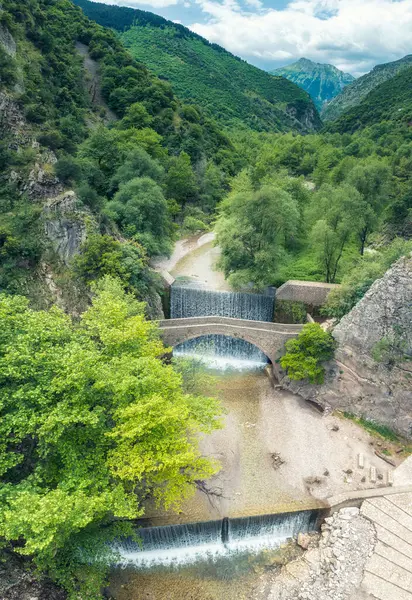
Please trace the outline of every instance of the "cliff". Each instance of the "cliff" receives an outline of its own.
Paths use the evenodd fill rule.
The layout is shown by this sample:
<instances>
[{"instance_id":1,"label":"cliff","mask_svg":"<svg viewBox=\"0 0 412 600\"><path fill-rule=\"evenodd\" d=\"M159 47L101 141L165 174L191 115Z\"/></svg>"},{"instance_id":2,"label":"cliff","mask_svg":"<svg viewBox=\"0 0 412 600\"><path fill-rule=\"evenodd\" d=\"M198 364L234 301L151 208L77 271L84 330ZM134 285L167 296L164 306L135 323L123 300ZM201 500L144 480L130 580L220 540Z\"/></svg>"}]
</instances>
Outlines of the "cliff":
<instances>
[{"instance_id":1,"label":"cliff","mask_svg":"<svg viewBox=\"0 0 412 600\"><path fill-rule=\"evenodd\" d=\"M283 386L324 408L340 409L388 426L403 435L412 437L412 256L400 258L382 278L376 281L361 301L341 321L332 332L338 343L336 360L325 366L327 370L325 384L321 385L311 385L306 382L291 382L283 372L278 375Z\"/></svg>"}]
</instances>

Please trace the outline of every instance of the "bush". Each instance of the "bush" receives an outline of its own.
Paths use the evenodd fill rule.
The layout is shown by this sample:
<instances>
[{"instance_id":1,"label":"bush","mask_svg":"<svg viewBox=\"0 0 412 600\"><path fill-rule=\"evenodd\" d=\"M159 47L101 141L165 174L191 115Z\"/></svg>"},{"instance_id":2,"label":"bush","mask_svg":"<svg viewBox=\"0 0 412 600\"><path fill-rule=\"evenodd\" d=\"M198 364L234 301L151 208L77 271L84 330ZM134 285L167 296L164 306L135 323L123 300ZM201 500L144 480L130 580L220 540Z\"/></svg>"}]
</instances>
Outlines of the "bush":
<instances>
[{"instance_id":1,"label":"bush","mask_svg":"<svg viewBox=\"0 0 412 600\"><path fill-rule=\"evenodd\" d=\"M73 158L69 157L63 157L58 160L54 166L54 168L56 175L62 183L67 183L73 181L77 182L80 181L82 173L80 165Z\"/></svg>"},{"instance_id":2,"label":"bush","mask_svg":"<svg viewBox=\"0 0 412 600\"><path fill-rule=\"evenodd\" d=\"M323 330L319 324L315 323L308 323L303 328L301 332L297 338L287 341L285 345L287 353L280 360L281 367L286 370L288 375L291 380L299 380L308 379L310 383L315 384L323 383L325 370L321 363L329 360L333 357L336 346L336 342L331 334Z\"/></svg>"}]
</instances>

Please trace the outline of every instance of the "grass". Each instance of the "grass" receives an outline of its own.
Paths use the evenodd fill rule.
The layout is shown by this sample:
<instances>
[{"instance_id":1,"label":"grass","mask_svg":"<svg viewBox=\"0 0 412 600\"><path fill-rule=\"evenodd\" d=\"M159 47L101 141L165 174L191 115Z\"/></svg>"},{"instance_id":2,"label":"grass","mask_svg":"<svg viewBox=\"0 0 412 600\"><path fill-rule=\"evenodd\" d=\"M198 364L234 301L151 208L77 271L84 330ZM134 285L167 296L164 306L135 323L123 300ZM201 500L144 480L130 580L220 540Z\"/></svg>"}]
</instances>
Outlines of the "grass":
<instances>
[{"instance_id":1,"label":"grass","mask_svg":"<svg viewBox=\"0 0 412 600\"><path fill-rule=\"evenodd\" d=\"M361 426L366 430L373 435L377 435L387 440L392 442L397 443L401 442L401 438L398 434L388 427L371 420L366 419L362 417L358 417L352 413L344 411L343 415L344 417L353 421Z\"/></svg>"},{"instance_id":2,"label":"grass","mask_svg":"<svg viewBox=\"0 0 412 600\"><path fill-rule=\"evenodd\" d=\"M412 454L412 447L407 440L406 440L389 427L371 420L356 416L352 413L344 411L341 415L346 418L351 420L369 432L372 436L380 438L392 443L402 448L402 453L407 454ZM387 449L383 449L382 453L390 456L391 452Z\"/></svg>"}]
</instances>

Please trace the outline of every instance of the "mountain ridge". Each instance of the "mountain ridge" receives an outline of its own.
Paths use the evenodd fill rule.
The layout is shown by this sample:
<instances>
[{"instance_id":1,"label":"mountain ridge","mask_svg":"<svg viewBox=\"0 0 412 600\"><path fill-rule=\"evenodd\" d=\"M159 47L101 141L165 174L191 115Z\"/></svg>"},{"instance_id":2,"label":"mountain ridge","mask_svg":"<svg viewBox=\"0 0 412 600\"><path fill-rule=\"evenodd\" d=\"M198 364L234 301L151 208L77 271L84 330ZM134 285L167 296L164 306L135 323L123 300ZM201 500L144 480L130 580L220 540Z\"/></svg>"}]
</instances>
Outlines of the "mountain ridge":
<instances>
[{"instance_id":1,"label":"mountain ridge","mask_svg":"<svg viewBox=\"0 0 412 600\"><path fill-rule=\"evenodd\" d=\"M216 44L212 44L180 24L176 24L150 12L111 6L83 0L72 0L90 18L102 25L109 26L117 30L122 41L134 58L142 62L157 76L170 82L177 95L185 101L199 105L209 114L227 126L241 126L260 131L296 131L305 133L319 129L321 122L310 96L299 87L282 77L275 77L237 57Z\"/></svg>"},{"instance_id":2,"label":"mountain ridge","mask_svg":"<svg viewBox=\"0 0 412 600\"><path fill-rule=\"evenodd\" d=\"M412 60L411 65L398 71L396 75L374 87L358 104L348 109L333 121L326 123L326 131L342 133L353 133L358 130L382 122L389 122L402 125L410 128L412 123Z\"/></svg>"},{"instance_id":3,"label":"mountain ridge","mask_svg":"<svg viewBox=\"0 0 412 600\"><path fill-rule=\"evenodd\" d=\"M331 64L318 63L304 57L301 57L298 61L269 72L274 75L280 75L297 84L311 96L316 106L320 110L328 102L338 95L344 87L355 80L353 76L340 70L335 66Z\"/></svg>"},{"instance_id":4,"label":"mountain ridge","mask_svg":"<svg viewBox=\"0 0 412 600\"><path fill-rule=\"evenodd\" d=\"M362 101L374 88L395 76L399 71L412 65L412 53L398 60L377 65L369 72L357 79L346 87L343 91L326 105L322 111L321 116L324 121L332 121L338 118L347 110L360 104Z\"/></svg>"}]
</instances>

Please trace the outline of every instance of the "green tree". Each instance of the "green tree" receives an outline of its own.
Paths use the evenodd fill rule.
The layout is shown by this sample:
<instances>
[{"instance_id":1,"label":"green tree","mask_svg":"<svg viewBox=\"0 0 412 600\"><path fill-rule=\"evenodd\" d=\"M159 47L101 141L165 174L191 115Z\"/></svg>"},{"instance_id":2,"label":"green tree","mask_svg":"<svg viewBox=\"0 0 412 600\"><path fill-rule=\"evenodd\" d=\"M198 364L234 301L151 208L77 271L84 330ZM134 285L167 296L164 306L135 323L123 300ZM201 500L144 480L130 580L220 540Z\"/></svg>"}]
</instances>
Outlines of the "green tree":
<instances>
[{"instance_id":1,"label":"green tree","mask_svg":"<svg viewBox=\"0 0 412 600\"><path fill-rule=\"evenodd\" d=\"M192 167L190 158L188 154L183 152L177 157L172 157L166 178L166 183L167 197L177 200L183 208L187 202L194 201L197 197L198 193L196 179Z\"/></svg>"},{"instance_id":2,"label":"green tree","mask_svg":"<svg viewBox=\"0 0 412 600\"><path fill-rule=\"evenodd\" d=\"M267 186L256 192L243 192L230 195L222 204L216 228L217 241L221 249L220 265L233 284L240 286L253 282L256 287L260 288L272 283L281 258L284 257L287 247L292 241L297 231L299 220L299 210L296 202L290 194L279 188Z\"/></svg>"},{"instance_id":3,"label":"green tree","mask_svg":"<svg viewBox=\"0 0 412 600\"><path fill-rule=\"evenodd\" d=\"M142 244L146 249L149 255L166 254L170 252L172 236L172 227L167 202L160 187L151 179L147 177L133 179L120 187L113 200L107 204L106 213L119 224L123 232Z\"/></svg>"},{"instance_id":4,"label":"green tree","mask_svg":"<svg viewBox=\"0 0 412 600\"><path fill-rule=\"evenodd\" d=\"M375 158L371 158L356 166L350 172L347 178L347 182L351 185L356 188L361 195L363 202L362 208L359 216L362 218L353 223L357 232L360 244L360 253L363 255L368 238L378 224L378 220L381 214L384 202L389 192L389 183L391 175L389 166L384 162Z\"/></svg>"},{"instance_id":5,"label":"green tree","mask_svg":"<svg viewBox=\"0 0 412 600\"><path fill-rule=\"evenodd\" d=\"M296 339L288 340L285 345L286 353L280 360L281 367L286 370L289 378L293 380L299 380L308 379L310 383L315 384L323 383L324 379L325 370L321 363L332 359L336 346L336 342L333 337L329 332L325 332L318 323L309 323L304 326Z\"/></svg>"},{"instance_id":6,"label":"green tree","mask_svg":"<svg viewBox=\"0 0 412 600\"><path fill-rule=\"evenodd\" d=\"M164 176L164 168L146 152L143 148L137 147L128 155L122 165L117 170L111 180L111 190L116 192L120 185L125 183L137 177L148 177L159 183L163 182Z\"/></svg>"},{"instance_id":7,"label":"green tree","mask_svg":"<svg viewBox=\"0 0 412 600\"><path fill-rule=\"evenodd\" d=\"M159 358L165 353L155 324L144 320L144 305L124 292L118 279L104 278L96 288L92 305L76 324L58 308L37 312L29 309L27 299L2 295L0 299L0 383L2 390L0 414L0 535L4 544L20 554L32 557L37 565L72 592L70 598L97 599L102 581L97 558L103 553L109 525L119 519L135 519L144 513L144 500L150 496L165 507L176 506L194 492L196 480L206 478L215 472L216 466L201 456L198 446L198 432L209 433L218 426L219 407L217 401L186 393L182 387L182 376ZM82 566L80 548L92 553Z\"/></svg>"},{"instance_id":8,"label":"green tree","mask_svg":"<svg viewBox=\"0 0 412 600\"><path fill-rule=\"evenodd\" d=\"M308 225L313 223L309 239L317 257L318 262L326 282L334 282L337 276L340 263L345 248L348 244L358 221L362 205L362 198L356 189L346 184L336 187L326 184L315 195L306 213Z\"/></svg>"},{"instance_id":9,"label":"green tree","mask_svg":"<svg viewBox=\"0 0 412 600\"><path fill-rule=\"evenodd\" d=\"M131 105L127 108L126 113L121 122L119 126L123 129L134 128L141 129L139 128L149 127L153 121L153 117L149 114L145 106L141 103L138 102Z\"/></svg>"}]
</instances>

